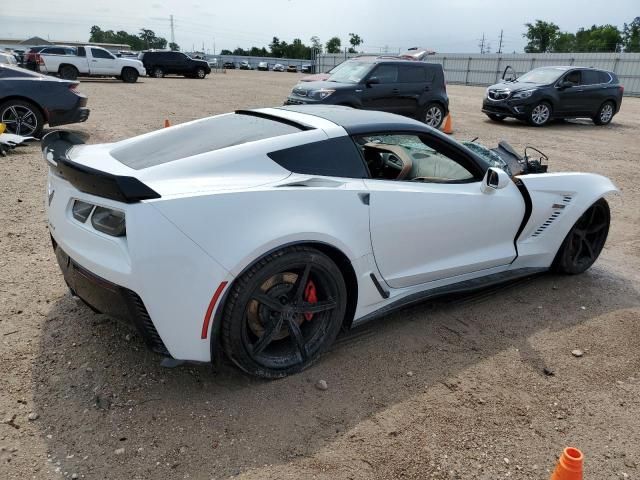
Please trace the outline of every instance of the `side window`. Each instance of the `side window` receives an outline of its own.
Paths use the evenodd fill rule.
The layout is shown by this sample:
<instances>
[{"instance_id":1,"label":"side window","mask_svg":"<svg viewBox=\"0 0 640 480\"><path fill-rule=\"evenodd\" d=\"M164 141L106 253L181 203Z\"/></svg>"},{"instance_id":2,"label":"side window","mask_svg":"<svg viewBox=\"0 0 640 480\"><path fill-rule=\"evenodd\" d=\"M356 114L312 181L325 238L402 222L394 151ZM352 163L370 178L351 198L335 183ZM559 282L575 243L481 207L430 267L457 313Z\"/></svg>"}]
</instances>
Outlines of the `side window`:
<instances>
[{"instance_id":1,"label":"side window","mask_svg":"<svg viewBox=\"0 0 640 480\"><path fill-rule=\"evenodd\" d=\"M427 73L426 69L422 66L414 65L403 65L399 67L399 83L422 83L427 81Z\"/></svg>"},{"instance_id":2,"label":"side window","mask_svg":"<svg viewBox=\"0 0 640 480\"><path fill-rule=\"evenodd\" d=\"M398 67L395 65L378 65L372 73L370 77L374 77L378 78L381 84L388 83L394 83L398 81Z\"/></svg>"},{"instance_id":3,"label":"side window","mask_svg":"<svg viewBox=\"0 0 640 480\"><path fill-rule=\"evenodd\" d=\"M582 70L582 76L581 85L594 85L602 83L600 79L599 71L592 70Z\"/></svg>"},{"instance_id":4,"label":"side window","mask_svg":"<svg viewBox=\"0 0 640 480\"><path fill-rule=\"evenodd\" d=\"M612 79L611 75L607 72L603 71L599 71L597 72L599 79L599 83L603 84L610 83Z\"/></svg>"},{"instance_id":5,"label":"side window","mask_svg":"<svg viewBox=\"0 0 640 480\"><path fill-rule=\"evenodd\" d=\"M565 75L564 80L564 81L572 83L574 85L580 85L581 81L581 71L577 70L574 70Z\"/></svg>"},{"instance_id":6,"label":"side window","mask_svg":"<svg viewBox=\"0 0 640 480\"><path fill-rule=\"evenodd\" d=\"M65 53L64 49L60 47L54 47L45 49L44 50L42 53L48 54L63 55L65 54Z\"/></svg>"},{"instance_id":7,"label":"side window","mask_svg":"<svg viewBox=\"0 0 640 480\"><path fill-rule=\"evenodd\" d=\"M77 55L81 57L86 57L86 54L85 47L78 47L77 50Z\"/></svg>"},{"instance_id":8,"label":"side window","mask_svg":"<svg viewBox=\"0 0 640 480\"><path fill-rule=\"evenodd\" d=\"M295 173L314 175L342 177L347 178L368 178L368 173L355 145L349 137L339 137L294 147L269 153L270 158L284 168Z\"/></svg>"},{"instance_id":9,"label":"side window","mask_svg":"<svg viewBox=\"0 0 640 480\"><path fill-rule=\"evenodd\" d=\"M114 58L110 53L106 51L101 49L91 48L91 53L94 58L112 59Z\"/></svg>"},{"instance_id":10,"label":"side window","mask_svg":"<svg viewBox=\"0 0 640 480\"><path fill-rule=\"evenodd\" d=\"M409 181L439 183L464 183L476 180L471 167L470 160L463 157L461 153L436 141L430 141L418 135L394 134L379 134L375 135L357 137L355 141L361 150L370 173L370 177L374 179Z\"/></svg>"}]
</instances>

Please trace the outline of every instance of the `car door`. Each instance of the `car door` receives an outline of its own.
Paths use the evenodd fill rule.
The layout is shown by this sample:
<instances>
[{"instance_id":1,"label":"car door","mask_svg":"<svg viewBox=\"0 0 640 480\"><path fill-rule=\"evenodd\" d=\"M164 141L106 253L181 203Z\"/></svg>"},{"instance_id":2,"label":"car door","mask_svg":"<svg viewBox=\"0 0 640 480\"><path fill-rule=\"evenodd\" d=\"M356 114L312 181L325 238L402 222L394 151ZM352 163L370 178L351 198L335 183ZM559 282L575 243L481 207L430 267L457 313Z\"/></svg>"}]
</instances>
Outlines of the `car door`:
<instances>
[{"instance_id":1,"label":"car door","mask_svg":"<svg viewBox=\"0 0 640 480\"><path fill-rule=\"evenodd\" d=\"M578 116L584 114L587 110L584 103L584 88L582 84L582 69L575 69L567 72L560 80L557 87L559 90L558 95L559 101L555 113L559 113L568 116Z\"/></svg>"},{"instance_id":2,"label":"car door","mask_svg":"<svg viewBox=\"0 0 640 480\"><path fill-rule=\"evenodd\" d=\"M394 113L401 113L402 108L398 106L398 100L397 96L398 90L398 66L394 64L380 64L375 67L366 78L362 90L361 97L362 109L379 110Z\"/></svg>"},{"instance_id":3,"label":"car door","mask_svg":"<svg viewBox=\"0 0 640 480\"><path fill-rule=\"evenodd\" d=\"M416 116L419 112L418 110L421 103L421 97L429 91L431 87L430 85L433 78L432 73L429 80L427 74L429 73L423 65L419 64L409 64L399 65L399 72L397 89L399 91L396 95L398 108L400 109L399 113L409 116Z\"/></svg>"},{"instance_id":4,"label":"car door","mask_svg":"<svg viewBox=\"0 0 640 480\"><path fill-rule=\"evenodd\" d=\"M372 177L364 181L370 192L370 232L375 261L384 280L393 288L402 288L498 267L508 266L517 256L514 240L525 213L525 205L521 193L513 182L498 190L482 191L483 170L473 156L462 147L447 141L423 134L402 135L394 134L383 135L378 134L354 139L365 152L367 145L383 150L390 145L396 154L406 153L402 168L404 179L394 179L393 169L377 163L375 157L364 155ZM407 157L412 164L410 168L406 168Z\"/></svg>"},{"instance_id":5,"label":"car door","mask_svg":"<svg viewBox=\"0 0 640 480\"><path fill-rule=\"evenodd\" d=\"M112 54L105 50L100 48L91 47L91 60L89 64L90 68L90 74L95 75L113 75L117 73L115 65L116 61L115 57Z\"/></svg>"},{"instance_id":6,"label":"car door","mask_svg":"<svg viewBox=\"0 0 640 480\"><path fill-rule=\"evenodd\" d=\"M591 116L595 115L604 101L606 100L607 94L607 89L602 83L601 71L589 69L583 69L582 74L581 83L583 91L583 98L585 113Z\"/></svg>"}]
</instances>

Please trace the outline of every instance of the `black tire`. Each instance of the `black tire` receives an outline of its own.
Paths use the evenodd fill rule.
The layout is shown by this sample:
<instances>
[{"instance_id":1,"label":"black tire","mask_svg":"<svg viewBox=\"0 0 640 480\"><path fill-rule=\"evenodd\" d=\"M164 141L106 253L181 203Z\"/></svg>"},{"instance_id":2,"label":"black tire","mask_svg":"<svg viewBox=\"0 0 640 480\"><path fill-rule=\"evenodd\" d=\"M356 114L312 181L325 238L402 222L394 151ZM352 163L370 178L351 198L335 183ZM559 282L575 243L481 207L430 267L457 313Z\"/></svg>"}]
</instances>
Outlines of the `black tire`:
<instances>
[{"instance_id":1,"label":"black tire","mask_svg":"<svg viewBox=\"0 0 640 480\"><path fill-rule=\"evenodd\" d=\"M121 78L123 82L128 83L136 83L138 79L139 75L137 70L133 68L129 67L124 67L121 73Z\"/></svg>"},{"instance_id":2,"label":"black tire","mask_svg":"<svg viewBox=\"0 0 640 480\"><path fill-rule=\"evenodd\" d=\"M534 105L529 112L527 116L527 121L531 126L541 127L549 123L552 117L553 112L552 107L548 102L543 101Z\"/></svg>"},{"instance_id":3,"label":"black tire","mask_svg":"<svg viewBox=\"0 0 640 480\"><path fill-rule=\"evenodd\" d=\"M43 129L45 121L43 115L38 106L30 102L16 99L0 103L0 121L6 125L7 132L25 136L39 137Z\"/></svg>"},{"instance_id":4,"label":"black tire","mask_svg":"<svg viewBox=\"0 0 640 480\"><path fill-rule=\"evenodd\" d=\"M600 126L609 124L615 114L615 105L613 101L605 101L600 107L596 115L591 119L595 124Z\"/></svg>"},{"instance_id":5,"label":"black tire","mask_svg":"<svg viewBox=\"0 0 640 480\"><path fill-rule=\"evenodd\" d=\"M206 70L203 68L198 68L195 70L194 77L194 78L203 79L206 77Z\"/></svg>"},{"instance_id":6,"label":"black tire","mask_svg":"<svg viewBox=\"0 0 640 480\"><path fill-rule=\"evenodd\" d=\"M436 103L429 103L423 110L421 115L420 120L427 125L437 129L441 126L446 116L444 108L440 104Z\"/></svg>"},{"instance_id":7,"label":"black tire","mask_svg":"<svg viewBox=\"0 0 640 480\"><path fill-rule=\"evenodd\" d=\"M160 67L156 66L155 68L154 66L151 72L151 76L155 77L156 78L162 78L166 75L165 74L164 70Z\"/></svg>"},{"instance_id":8,"label":"black tire","mask_svg":"<svg viewBox=\"0 0 640 480\"><path fill-rule=\"evenodd\" d=\"M235 281L228 295L224 309L222 328L222 342L225 353L239 368L252 375L264 378L275 379L299 372L310 366L334 341L342 325L347 305L347 290L342 274L334 262L318 250L307 247L290 247L272 253L257 262ZM317 309L310 313L309 308Z\"/></svg>"},{"instance_id":9,"label":"black tire","mask_svg":"<svg viewBox=\"0 0 640 480\"><path fill-rule=\"evenodd\" d=\"M67 80L76 80L78 77L79 73L76 67L75 67L71 65L64 65L59 68L59 74L60 78Z\"/></svg>"},{"instance_id":10,"label":"black tire","mask_svg":"<svg viewBox=\"0 0 640 480\"><path fill-rule=\"evenodd\" d=\"M502 115L489 113L487 114L486 114L489 119L496 122L502 122L506 117Z\"/></svg>"},{"instance_id":11,"label":"black tire","mask_svg":"<svg viewBox=\"0 0 640 480\"><path fill-rule=\"evenodd\" d=\"M610 222L610 209L605 199L600 199L589 207L574 225L565 238L555 257L552 267L554 271L569 274L578 274L587 270L596 260L604 247L608 234Z\"/></svg>"}]
</instances>

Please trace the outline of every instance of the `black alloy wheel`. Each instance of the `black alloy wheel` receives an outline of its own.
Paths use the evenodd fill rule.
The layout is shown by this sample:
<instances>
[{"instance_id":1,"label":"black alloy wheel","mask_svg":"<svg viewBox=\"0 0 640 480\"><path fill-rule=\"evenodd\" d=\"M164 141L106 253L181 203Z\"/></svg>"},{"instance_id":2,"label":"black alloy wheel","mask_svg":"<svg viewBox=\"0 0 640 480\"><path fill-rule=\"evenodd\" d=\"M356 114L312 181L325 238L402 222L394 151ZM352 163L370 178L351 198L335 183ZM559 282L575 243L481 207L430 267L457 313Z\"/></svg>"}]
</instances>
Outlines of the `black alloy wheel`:
<instances>
[{"instance_id":1,"label":"black alloy wheel","mask_svg":"<svg viewBox=\"0 0 640 480\"><path fill-rule=\"evenodd\" d=\"M160 67L154 67L152 71L152 76L156 78L163 78L165 75L164 70Z\"/></svg>"},{"instance_id":2,"label":"black alloy wheel","mask_svg":"<svg viewBox=\"0 0 640 480\"><path fill-rule=\"evenodd\" d=\"M33 104L29 102L15 99L17 100L10 100L0 105L0 122L6 125L7 132L23 136L29 136L38 137L42 131L44 124L44 119L42 114L38 108Z\"/></svg>"},{"instance_id":3,"label":"black alloy wheel","mask_svg":"<svg viewBox=\"0 0 640 480\"><path fill-rule=\"evenodd\" d=\"M607 201L601 198L587 209L574 225L565 238L554 260L553 268L557 271L569 274L577 274L586 271L596 260L604 247L608 234L610 222L610 210Z\"/></svg>"},{"instance_id":4,"label":"black alloy wheel","mask_svg":"<svg viewBox=\"0 0 640 480\"><path fill-rule=\"evenodd\" d=\"M341 327L346 309L346 286L340 270L331 259L319 251L308 247L291 247L271 254L256 263L234 283L225 304L222 331L222 343L227 356L237 365L249 374L265 378L277 378L301 371L311 365L333 342Z\"/></svg>"}]
</instances>

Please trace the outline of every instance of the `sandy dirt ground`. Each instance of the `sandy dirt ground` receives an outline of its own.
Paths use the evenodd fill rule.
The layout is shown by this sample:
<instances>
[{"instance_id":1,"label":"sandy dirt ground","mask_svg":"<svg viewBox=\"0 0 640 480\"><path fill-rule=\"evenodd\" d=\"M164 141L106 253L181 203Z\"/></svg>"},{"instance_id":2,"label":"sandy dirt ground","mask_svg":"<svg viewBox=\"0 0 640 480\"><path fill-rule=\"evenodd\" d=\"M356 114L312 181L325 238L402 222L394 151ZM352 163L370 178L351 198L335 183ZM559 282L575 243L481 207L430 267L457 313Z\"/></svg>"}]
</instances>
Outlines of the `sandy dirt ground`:
<instances>
[{"instance_id":1,"label":"sandy dirt ground","mask_svg":"<svg viewBox=\"0 0 640 480\"><path fill-rule=\"evenodd\" d=\"M160 367L160 358L145 349L139 337L126 327L75 302L68 294L52 252L44 216L45 166L36 144L0 160L0 479L214 479L236 477L255 479L305 478L332 479L547 479L563 447L574 444L586 454L586 479L640 478L640 170L640 99L625 98L621 112L608 127L596 127L589 121L573 121L535 129L516 122L490 123L480 111L483 88L449 86L456 138L478 138L489 146L504 138L520 150L527 144L539 147L550 157L551 171L592 171L611 177L623 193L610 198L613 219L609 240L598 263L585 274L572 277L548 274L475 295L449 298L403 310L341 336L332 351L306 372L272 383L253 379L226 365L214 374L209 366ZM74 128L90 133L92 143L116 141L161 127L166 117L174 124L239 108L280 105L298 76L286 73L235 71L198 80L176 78L144 79L132 86L115 81L83 81L79 90L89 96L90 120ZM320 378L329 383L326 392L314 388ZM576 347L586 352L580 359L571 355Z\"/></svg>"}]
</instances>

